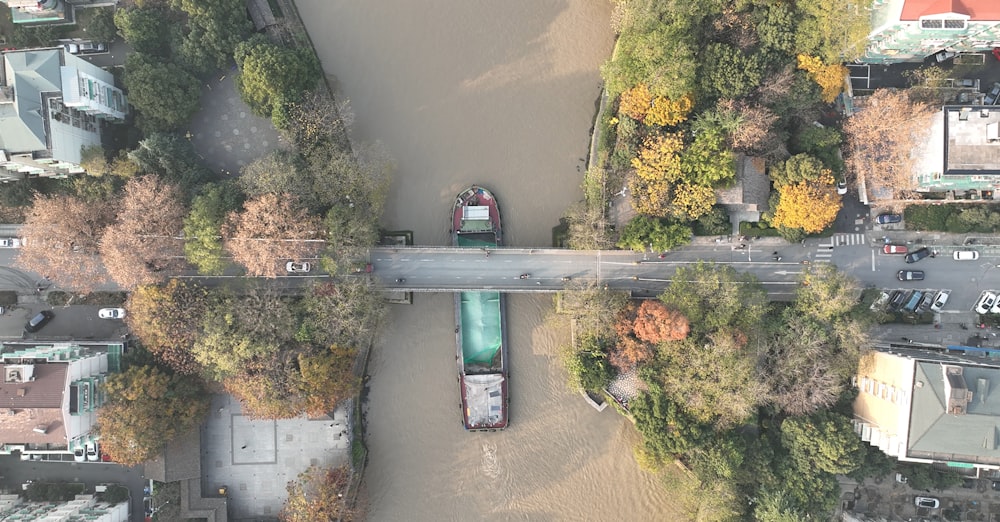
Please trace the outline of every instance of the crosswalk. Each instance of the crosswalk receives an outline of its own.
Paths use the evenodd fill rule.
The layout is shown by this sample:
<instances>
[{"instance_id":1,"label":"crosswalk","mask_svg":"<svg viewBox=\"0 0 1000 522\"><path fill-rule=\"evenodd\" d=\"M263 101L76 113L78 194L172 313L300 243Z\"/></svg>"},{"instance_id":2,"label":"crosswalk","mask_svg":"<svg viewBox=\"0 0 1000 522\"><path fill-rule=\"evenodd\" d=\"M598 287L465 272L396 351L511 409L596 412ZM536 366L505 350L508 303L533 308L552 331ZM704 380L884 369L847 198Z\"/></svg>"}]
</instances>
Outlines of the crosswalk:
<instances>
[{"instance_id":1,"label":"crosswalk","mask_svg":"<svg viewBox=\"0 0 1000 522\"><path fill-rule=\"evenodd\" d=\"M826 243L821 242L817 247L813 262L820 263L830 263L833 253L835 247L842 246L847 246L868 245L868 240L865 233L836 233Z\"/></svg>"}]
</instances>

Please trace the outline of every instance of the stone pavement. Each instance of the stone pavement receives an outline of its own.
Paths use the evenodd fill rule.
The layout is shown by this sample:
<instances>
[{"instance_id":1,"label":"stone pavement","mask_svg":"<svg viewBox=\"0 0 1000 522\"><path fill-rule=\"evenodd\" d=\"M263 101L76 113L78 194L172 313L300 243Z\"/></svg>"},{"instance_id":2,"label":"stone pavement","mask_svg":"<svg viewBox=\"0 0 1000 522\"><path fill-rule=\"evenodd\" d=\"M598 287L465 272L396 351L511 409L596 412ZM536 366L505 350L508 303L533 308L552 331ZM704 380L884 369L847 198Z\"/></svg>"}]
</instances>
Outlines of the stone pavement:
<instances>
[{"instance_id":1,"label":"stone pavement","mask_svg":"<svg viewBox=\"0 0 1000 522\"><path fill-rule=\"evenodd\" d=\"M269 120L254 115L241 99L233 82L235 66L222 76L210 80L202 89L201 110L196 113L188 128L187 135L206 164L215 171L229 175L237 175L242 167L279 146L279 135Z\"/></svg>"},{"instance_id":2,"label":"stone pavement","mask_svg":"<svg viewBox=\"0 0 1000 522\"><path fill-rule=\"evenodd\" d=\"M346 413L351 406L340 407L332 418L327 417L311 420L304 417L281 420L254 420L242 414L239 402L229 395L216 395L212 397L210 415L201 429L202 445L202 495L217 496L218 487L228 486L230 516L236 520L276 517L286 498L286 485L310 466L330 467L349 463L351 434Z\"/></svg>"}]
</instances>

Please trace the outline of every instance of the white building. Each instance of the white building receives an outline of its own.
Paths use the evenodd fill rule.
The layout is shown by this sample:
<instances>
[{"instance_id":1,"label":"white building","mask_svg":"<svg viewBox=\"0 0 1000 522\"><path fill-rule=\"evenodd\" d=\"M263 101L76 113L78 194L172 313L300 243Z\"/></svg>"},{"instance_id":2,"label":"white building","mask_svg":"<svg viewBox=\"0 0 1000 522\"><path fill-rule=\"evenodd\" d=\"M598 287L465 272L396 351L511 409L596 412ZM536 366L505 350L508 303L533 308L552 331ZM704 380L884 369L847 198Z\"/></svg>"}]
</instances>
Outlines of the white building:
<instances>
[{"instance_id":1,"label":"white building","mask_svg":"<svg viewBox=\"0 0 1000 522\"><path fill-rule=\"evenodd\" d=\"M74 500L62 502L26 502L17 495L5 494L0 496L0 520L30 520L34 522L59 522L74 521L107 522L129 522L129 506L127 501L112 505L97 501L93 495L77 495Z\"/></svg>"}]
</instances>

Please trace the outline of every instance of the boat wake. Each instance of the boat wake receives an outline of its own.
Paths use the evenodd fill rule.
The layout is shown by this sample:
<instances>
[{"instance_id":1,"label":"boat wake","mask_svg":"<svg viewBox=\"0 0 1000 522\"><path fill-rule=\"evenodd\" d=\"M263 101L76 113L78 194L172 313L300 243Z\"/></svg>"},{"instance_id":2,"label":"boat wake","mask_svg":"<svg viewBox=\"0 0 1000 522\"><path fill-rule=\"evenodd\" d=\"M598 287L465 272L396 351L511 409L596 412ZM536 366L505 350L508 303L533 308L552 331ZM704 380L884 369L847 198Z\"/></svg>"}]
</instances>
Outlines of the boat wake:
<instances>
[{"instance_id":1,"label":"boat wake","mask_svg":"<svg viewBox=\"0 0 1000 522\"><path fill-rule=\"evenodd\" d=\"M500 465L499 464L496 453L497 449L495 444L489 443L484 443L482 447L483 453L481 463L481 470L483 474L491 478L498 478L501 473Z\"/></svg>"}]
</instances>

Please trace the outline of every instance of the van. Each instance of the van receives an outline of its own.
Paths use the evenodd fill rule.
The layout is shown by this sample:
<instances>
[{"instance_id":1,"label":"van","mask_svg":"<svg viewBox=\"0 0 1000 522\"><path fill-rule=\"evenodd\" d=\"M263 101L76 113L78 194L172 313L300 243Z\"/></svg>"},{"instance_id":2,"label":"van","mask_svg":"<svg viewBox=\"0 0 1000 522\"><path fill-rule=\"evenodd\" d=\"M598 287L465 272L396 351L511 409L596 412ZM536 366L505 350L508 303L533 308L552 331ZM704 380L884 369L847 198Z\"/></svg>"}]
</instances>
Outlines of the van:
<instances>
[{"instance_id":1,"label":"van","mask_svg":"<svg viewBox=\"0 0 1000 522\"><path fill-rule=\"evenodd\" d=\"M976 261L979 257L979 252L974 250L959 250L954 252L953 256L954 260L961 261Z\"/></svg>"}]
</instances>

